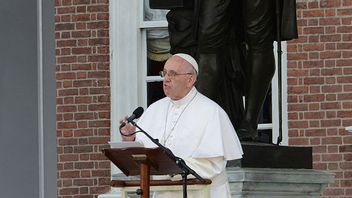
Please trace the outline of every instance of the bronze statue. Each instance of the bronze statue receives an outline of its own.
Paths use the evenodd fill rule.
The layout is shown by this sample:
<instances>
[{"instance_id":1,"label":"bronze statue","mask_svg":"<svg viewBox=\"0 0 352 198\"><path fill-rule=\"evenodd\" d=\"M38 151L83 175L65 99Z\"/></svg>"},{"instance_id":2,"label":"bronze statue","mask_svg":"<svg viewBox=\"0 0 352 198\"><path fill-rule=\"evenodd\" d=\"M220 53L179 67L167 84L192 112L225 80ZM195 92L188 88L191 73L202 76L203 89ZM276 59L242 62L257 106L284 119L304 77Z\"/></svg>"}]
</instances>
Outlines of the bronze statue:
<instances>
[{"instance_id":1,"label":"bronze statue","mask_svg":"<svg viewBox=\"0 0 352 198\"><path fill-rule=\"evenodd\" d=\"M170 10L167 15L169 33L172 54L181 52L190 54L196 58L199 64L199 71L197 89L204 94L219 103L228 114L241 141L258 141L257 127L258 123L258 118L275 70L275 65L273 49L273 42L276 38L276 16L286 21L282 24L281 30L283 41L297 37L297 33L295 9L295 0L249 0L234 1L228 0L193 0L191 4L181 4L187 0L180 0L178 6L168 6ZM162 1L154 0L154 4L158 2L162 9Z\"/></svg>"}]
</instances>

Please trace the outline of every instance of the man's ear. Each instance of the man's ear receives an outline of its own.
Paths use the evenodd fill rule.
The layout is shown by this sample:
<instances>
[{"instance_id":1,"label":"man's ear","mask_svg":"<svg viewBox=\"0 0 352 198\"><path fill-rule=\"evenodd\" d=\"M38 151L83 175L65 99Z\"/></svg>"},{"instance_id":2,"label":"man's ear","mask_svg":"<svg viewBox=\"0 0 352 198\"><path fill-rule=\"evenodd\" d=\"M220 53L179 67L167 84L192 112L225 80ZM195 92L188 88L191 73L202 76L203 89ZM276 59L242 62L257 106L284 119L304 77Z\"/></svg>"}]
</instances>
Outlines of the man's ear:
<instances>
[{"instance_id":1,"label":"man's ear","mask_svg":"<svg viewBox=\"0 0 352 198\"><path fill-rule=\"evenodd\" d=\"M196 76L194 75L190 75L190 78L188 78L188 82L190 85L191 88L195 83L196 81Z\"/></svg>"}]
</instances>

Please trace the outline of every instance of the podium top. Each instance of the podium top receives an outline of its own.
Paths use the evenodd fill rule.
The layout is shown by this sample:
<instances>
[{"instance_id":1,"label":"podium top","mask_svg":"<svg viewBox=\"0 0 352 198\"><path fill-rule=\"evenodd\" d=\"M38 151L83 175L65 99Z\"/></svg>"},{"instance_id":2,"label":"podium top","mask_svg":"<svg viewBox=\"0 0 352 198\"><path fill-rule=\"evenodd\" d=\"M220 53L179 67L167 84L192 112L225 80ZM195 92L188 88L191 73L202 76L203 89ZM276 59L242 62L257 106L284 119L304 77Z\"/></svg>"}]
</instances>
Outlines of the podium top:
<instances>
[{"instance_id":1,"label":"podium top","mask_svg":"<svg viewBox=\"0 0 352 198\"><path fill-rule=\"evenodd\" d=\"M113 187L133 187L140 186L140 180L112 180L110 184ZM182 180L175 181L167 180L151 180L150 182L150 186L164 186L179 185L183 185ZM208 185L212 183L213 182L209 179L205 179L204 182L201 181L197 179L187 179L187 185Z\"/></svg>"},{"instance_id":2,"label":"podium top","mask_svg":"<svg viewBox=\"0 0 352 198\"><path fill-rule=\"evenodd\" d=\"M166 152L159 148L141 148L131 147L129 148L115 148L103 149L104 155L110 160L127 176L134 176L142 174L140 169L141 163L147 163L150 167L150 175L165 175L178 174L183 173L181 169L176 163Z\"/></svg>"}]
</instances>

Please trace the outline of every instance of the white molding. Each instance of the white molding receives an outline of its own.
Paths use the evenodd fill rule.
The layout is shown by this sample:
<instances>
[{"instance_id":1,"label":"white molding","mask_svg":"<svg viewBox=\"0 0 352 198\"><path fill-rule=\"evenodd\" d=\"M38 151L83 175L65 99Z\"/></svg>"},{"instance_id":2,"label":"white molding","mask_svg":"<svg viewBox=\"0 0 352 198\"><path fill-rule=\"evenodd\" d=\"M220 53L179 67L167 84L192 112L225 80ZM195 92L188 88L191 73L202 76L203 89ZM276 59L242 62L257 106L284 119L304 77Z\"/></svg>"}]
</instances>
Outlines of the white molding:
<instances>
[{"instance_id":1,"label":"white molding","mask_svg":"<svg viewBox=\"0 0 352 198\"><path fill-rule=\"evenodd\" d=\"M118 1L110 1L109 5L110 27L110 71L111 93L111 141L117 141L121 140L119 132L119 119L133 111L138 105L139 90L138 87L139 76L138 71L138 37L137 31L138 27L138 20L136 16L138 15L138 0ZM120 172L116 166L112 165L111 173L112 175ZM120 17L122 12L125 17Z\"/></svg>"},{"instance_id":2,"label":"white molding","mask_svg":"<svg viewBox=\"0 0 352 198\"><path fill-rule=\"evenodd\" d=\"M126 1L110 1L110 68L111 76L110 74L111 86L111 140L113 141L120 140L120 136L118 132L118 120L133 111L133 110L138 104L138 81L139 77L138 70L138 53L137 36L138 21L136 15L138 15L138 0L130 0ZM121 13L124 13L124 17L121 17Z\"/></svg>"},{"instance_id":3,"label":"white molding","mask_svg":"<svg viewBox=\"0 0 352 198\"><path fill-rule=\"evenodd\" d=\"M281 84L282 112L282 140L281 145L288 145L288 136L287 113L287 45L286 41L281 43L282 51L282 61L281 76L282 80ZM277 139L279 135L279 109L277 105L272 105L272 122L273 126L272 133L272 142L276 144L277 143ZM272 80L272 104L277 104L279 103L278 92L279 94L278 85L278 69L277 64L276 64L275 63L276 68L274 76ZM277 43L275 41L274 43L274 48L275 62L277 63Z\"/></svg>"},{"instance_id":4,"label":"white molding","mask_svg":"<svg viewBox=\"0 0 352 198\"><path fill-rule=\"evenodd\" d=\"M142 29L149 28L158 28L162 27L163 28L167 28L168 26L168 25L167 21L142 21L140 24L140 28L144 28Z\"/></svg>"}]
</instances>

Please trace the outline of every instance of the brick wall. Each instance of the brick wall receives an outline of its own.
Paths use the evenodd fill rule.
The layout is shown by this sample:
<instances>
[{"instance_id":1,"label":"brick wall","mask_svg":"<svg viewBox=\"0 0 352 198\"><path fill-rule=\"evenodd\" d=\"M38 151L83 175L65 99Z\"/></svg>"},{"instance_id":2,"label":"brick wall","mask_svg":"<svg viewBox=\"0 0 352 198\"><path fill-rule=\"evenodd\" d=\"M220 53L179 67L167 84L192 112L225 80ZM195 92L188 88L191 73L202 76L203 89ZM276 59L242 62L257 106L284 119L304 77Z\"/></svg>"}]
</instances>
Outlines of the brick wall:
<instances>
[{"instance_id":1,"label":"brick wall","mask_svg":"<svg viewBox=\"0 0 352 198\"><path fill-rule=\"evenodd\" d=\"M336 174L336 181L327 188L323 194L327 197L352 197L352 137L343 128L352 125L352 0L297 0L299 32L299 39L288 43L288 89L289 145L313 146L314 169L332 172Z\"/></svg>"},{"instance_id":2,"label":"brick wall","mask_svg":"<svg viewBox=\"0 0 352 198\"><path fill-rule=\"evenodd\" d=\"M110 164L101 153L101 149L107 147L107 143L110 139L110 110L109 35L109 21L108 0L55 0L56 59L57 63L56 69L57 91L57 139L58 197L67 198L82 197L87 198L94 197L109 190L110 174Z\"/></svg>"}]
</instances>

